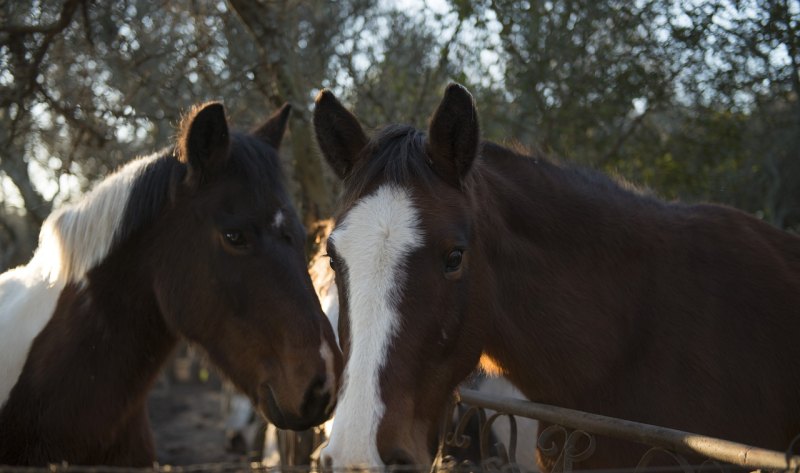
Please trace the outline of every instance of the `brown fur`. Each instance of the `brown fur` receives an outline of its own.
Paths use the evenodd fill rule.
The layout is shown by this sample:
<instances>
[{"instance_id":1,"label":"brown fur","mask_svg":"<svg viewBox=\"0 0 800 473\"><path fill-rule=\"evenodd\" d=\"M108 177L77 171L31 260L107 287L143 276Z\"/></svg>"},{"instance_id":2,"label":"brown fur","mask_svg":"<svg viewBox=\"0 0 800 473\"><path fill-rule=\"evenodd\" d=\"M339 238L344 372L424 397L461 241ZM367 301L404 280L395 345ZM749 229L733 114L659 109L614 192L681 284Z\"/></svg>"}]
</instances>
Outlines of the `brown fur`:
<instances>
[{"instance_id":1,"label":"brown fur","mask_svg":"<svg viewBox=\"0 0 800 473\"><path fill-rule=\"evenodd\" d=\"M156 459L145 409L146 394L179 335L204 348L213 362L279 427L301 430L320 423L329 417L342 364L331 328L318 303L307 272L303 248L304 232L284 186L275 149L285 126L288 108L282 109L253 135L229 134L222 105L212 104L195 108L184 122L178 149L181 161L166 152L134 182L122 227L116 231L117 242L103 261L88 272L85 285L68 284L61 294L51 320L34 340L20 377L0 411L0 464L37 465L66 461L73 464L148 466ZM324 339L335 356L333 391L325 391L326 367L319 350ZM225 238L231 230L240 231L246 243L236 246ZM283 226L273 226L275 212L283 212Z\"/></svg>"},{"instance_id":2,"label":"brown fur","mask_svg":"<svg viewBox=\"0 0 800 473\"><path fill-rule=\"evenodd\" d=\"M332 99L314 114L321 150L336 169L354 169L346 176L342 217L358 200L388 181L409 188L420 213L425 245L408 256L399 309L402 321L381 376L382 397L387 409L378 431L378 450L386 463L429 464L443 407L453 391L485 354L531 400L693 432L784 451L800 427L800 240L742 212L725 206L671 204L625 189L603 175L519 154L492 143L477 144L478 125L468 125L477 114L467 91L452 84L432 120L428 136L409 128L381 132L357 154L327 148L341 136L359 134L325 126L331 109L341 116L344 109ZM635 466L645 447L600 437L595 456L575 467ZM449 252L464 249L462 264L456 272L444 271ZM340 329L348 321L347 290L340 284ZM344 156L355 162L348 164L333 162Z\"/></svg>"}]
</instances>

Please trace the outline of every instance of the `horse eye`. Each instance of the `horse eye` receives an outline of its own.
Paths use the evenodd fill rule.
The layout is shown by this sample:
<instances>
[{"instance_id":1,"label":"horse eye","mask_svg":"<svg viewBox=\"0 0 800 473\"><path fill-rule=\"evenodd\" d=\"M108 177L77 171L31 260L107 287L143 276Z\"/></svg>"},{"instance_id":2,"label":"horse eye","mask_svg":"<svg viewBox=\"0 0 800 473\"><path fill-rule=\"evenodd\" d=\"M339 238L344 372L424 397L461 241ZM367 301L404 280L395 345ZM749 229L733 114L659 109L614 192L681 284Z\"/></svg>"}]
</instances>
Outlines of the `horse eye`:
<instances>
[{"instance_id":1,"label":"horse eye","mask_svg":"<svg viewBox=\"0 0 800 473\"><path fill-rule=\"evenodd\" d=\"M243 246L247 243L245 238L242 232L237 230L228 230L224 232L224 237L227 243L233 246Z\"/></svg>"},{"instance_id":2,"label":"horse eye","mask_svg":"<svg viewBox=\"0 0 800 473\"><path fill-rule=\"evenodd\" d=\"M458 249L451 251L447 257L446 261L446 265L445 272L453 272L459 269L462 261L463 251Z\"/></svg>"},{"instance_id":3,"label":"horse eye","mask_svg":"<svg viewBox=\"0 0 800 473\"><path fill-rule=\"evenodd\" d=\"M331 269L335 272L336 270L336 262L334 258L330 255L329 254L325 254L324 256L329 258L329 264Z\"/></svg>"}]
</instances>

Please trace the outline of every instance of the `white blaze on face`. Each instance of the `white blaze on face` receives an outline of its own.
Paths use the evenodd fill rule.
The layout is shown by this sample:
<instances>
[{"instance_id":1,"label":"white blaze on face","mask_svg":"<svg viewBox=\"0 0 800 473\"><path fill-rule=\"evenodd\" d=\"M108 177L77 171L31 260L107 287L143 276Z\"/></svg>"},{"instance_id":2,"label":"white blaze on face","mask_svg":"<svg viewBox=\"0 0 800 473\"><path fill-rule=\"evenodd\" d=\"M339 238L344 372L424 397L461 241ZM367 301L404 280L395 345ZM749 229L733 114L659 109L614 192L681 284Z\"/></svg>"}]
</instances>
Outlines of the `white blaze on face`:
<instances>
[{"instance_id":1,"label":"white blaze on face","mask_svg":"<svg viewBox=\"0 0 800 473\"><path fill-rule=\"evenodd\" d=\"M346 268L347 286L350 332L350 351L329 443L321 452L323 464L330 462L334 467L382 465L376 442L377 429L385 409L380 396L379 374L386 361L390 343L399 323L397 308L404 280L404 263L408 254L422 245L423 235L418 226L418 216L408 192L402 188L387 185L357 203L350 211L331 237L341 262Z\"/></svg>"}]
</instances>

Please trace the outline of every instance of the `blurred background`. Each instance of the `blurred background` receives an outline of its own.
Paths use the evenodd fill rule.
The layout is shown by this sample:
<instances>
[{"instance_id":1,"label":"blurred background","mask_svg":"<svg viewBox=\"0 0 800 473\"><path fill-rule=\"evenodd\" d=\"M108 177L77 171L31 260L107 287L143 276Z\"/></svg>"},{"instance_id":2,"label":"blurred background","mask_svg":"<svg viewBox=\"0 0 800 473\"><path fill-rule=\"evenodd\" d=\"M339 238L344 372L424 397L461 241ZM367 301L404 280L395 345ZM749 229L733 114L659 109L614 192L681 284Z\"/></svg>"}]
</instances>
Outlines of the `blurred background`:
<instances>
[{"instance_id":1,"label":"blurred background","mask_svg":"<svg viewBox=\"0 0 800 473\"><path fill-rule=\"evenodd\" d=\"M784 229L800 230L800 0L454 0L352 1L192 0L0 0L0 270L26 262L32 254L40 225L54 207L73 200L123 162L170 145L182 113L199 101L222 100L235 127L250 128L286 101L295 109L281 152L297 206L308 229L310 250L320 242L335 202L337 183L314 148L310 120L313 99L320 89L327 86L371 128L396 121L424 127L447 82L459 81L475 94L485 139L545 152L556 159L575 162L616 175L670 200L724 202L752 213ZM194 358L179 350L174 371ZM164 416L176 410L167 404Z\"/></svg>"}]
</instances>

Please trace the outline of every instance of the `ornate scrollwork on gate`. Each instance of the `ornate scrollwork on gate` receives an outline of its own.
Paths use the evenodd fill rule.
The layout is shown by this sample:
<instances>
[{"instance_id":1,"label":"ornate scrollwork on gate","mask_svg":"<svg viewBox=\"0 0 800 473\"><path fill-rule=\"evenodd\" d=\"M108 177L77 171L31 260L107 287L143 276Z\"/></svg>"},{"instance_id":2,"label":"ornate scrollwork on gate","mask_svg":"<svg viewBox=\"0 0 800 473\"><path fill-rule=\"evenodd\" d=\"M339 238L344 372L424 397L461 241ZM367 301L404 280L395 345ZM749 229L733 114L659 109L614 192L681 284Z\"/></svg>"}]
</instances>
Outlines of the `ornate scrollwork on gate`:
<instances>
[{"instance_id":1,"label":"ornate scrollwork on gate","mask_svg":"<svg viewBox=\"0 0 800 473\"><path fill-rule=\"evenodd\" d=\"M441 469L464 472L469 471L503 471L508 462L504 446L499 446L499 451L503 452L503 457L497 457L490 454L490 442L491 428L487 421L486 411L481 407L472 406L464 410L460 409L460 401L456 398L450 405L445 418L440 437L440 442L437 469ZM480 450L475 450L476 445Z\"/></svg>"},{"instance_id":2,"label":"ornate scrollwork on gate","mask_svg":"<svg viewBox=\"0 0 800 473\"><path fill-rule=\"evenodd\" d=\"M786 451L776 451L694 433L516 399L489 395L466 389L451 402L442 431L439 458L445 459L439 465L445 468L451 467L460 471L523 472L529 470L517 464L517 443L519 432L516 416L548 422L548 427L522 441L537 440L530 448L538 448L540 462L545 463L549 472L568 472L581 467L594 455L597 448L596 434L647 446L633 472L641 472L666 469L688 473L722 472L760 469L800 473L800 435L794 438ZM497 439L493 433L495 422L504 417L510 421L509 438Z\"/></svg>"},{"instance_id":3,"label":"ornate scrollwork on gate","mask_svg":"<svg viewBox=\"0 0 800 473\"><path fill-rule=\"evenodd\" d=\"M477 406L463 406L457 397L447 411L453 414L445 419L440 444L439 467L456 469L460 471L478 471L519 473L527 470L517 464L518 425L515 414L500 411L488 413L485 408ZM530 448L539 448L543 455L554 458L553 472L571 472L576 463L586 460L595 452L596 442L593 435L581 430L573 430L557 425L552 425L542 431L539 437L531 439ZM497 438L493 428L496 422L504 417L509 423L508 438ZM469 457L468 449L475 453L476 439L479 447L479 458Z\"/></svg>"},{"instance_id":4,"label":"ornate scrollwork on gate","mask_svg":"<svg viewBox=\"0 0 800 473\"><path fill-rule=\"evenodd\" d=\"M650 466L651 462L658 456L664 456L668 457L674 461L676 465L680 467L683 472L688 473L692 473L693 469L688 461L681 455L666 449L659 447L653 447L646 452L641 458L635 469L636 473L647 470Z\"/></svg>"},{"instance_id":5,"label":"ornate scrollwork on gate","mask_svg":"<svg viewBox=\"0 0 800 473\"><path fill-rule=\"evenodd\" d=\"M498 467L509 465L515 468L514 471L517 471L516 466L517 426L515 416L507 413L498 412L493 414L486 420L481 429L481 455L484 460L482 464L494 461ZM499 438L492 446L496 452L493 457L490 452L490 443L492 435L492 428L496 420L505 416L509 421L510 429L509 437L507 441L508 448Z\"/></svg>"},{"instance_id":6,"label":"ornate scrollwork on gate","mask_svg":"<svg viewBox=\"0 0 800 473\"><path fill-rule=\"evenodd\" d=\"M537 445L542 455L555 459L551 471L555 473L560 472L569 472L573 470L574 464L586 460L592 456L596 449L596 441L593 435L582 430L571 430L559 425L552 425L542 430L538 438ZM556 436L561 436L561 443L557 441Z\"/></svg>"}]
</instances>

